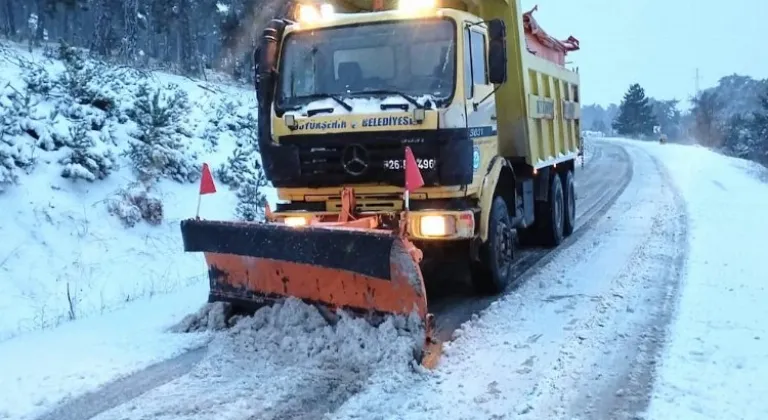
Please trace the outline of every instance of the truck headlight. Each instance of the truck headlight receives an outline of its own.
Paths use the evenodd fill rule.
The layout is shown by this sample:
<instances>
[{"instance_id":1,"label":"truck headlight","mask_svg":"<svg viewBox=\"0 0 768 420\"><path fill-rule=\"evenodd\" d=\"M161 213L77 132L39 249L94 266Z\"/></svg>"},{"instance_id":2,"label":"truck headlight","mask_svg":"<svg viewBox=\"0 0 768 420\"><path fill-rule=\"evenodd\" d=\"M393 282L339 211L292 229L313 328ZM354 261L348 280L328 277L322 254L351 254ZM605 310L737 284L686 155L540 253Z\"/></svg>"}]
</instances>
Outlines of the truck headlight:
<instances>
[{"instance_id":1,"label":"truck headlight","mask_svg":"<svg viewBox=\"0 0 768 420\"><path fill-rule=\"evenodd\" d=\"M310 23L318 21L320 17L320 14L317 8L311 5L305 4L299 5L298 14L298 18L301 23Z\"/></svg>"},{"instance_id":2,"label":"truck headlight","mask_svg":"<svg viewBox=\"0 0 768 420\"><path fill-rule=\"evenodd\" d=\"M298 13L298 19L299 23L311 24L320 21L321 19L330 19L334 16L335 10L332 4L321 4L319 8L317 6L309 4L303 4L299 6Z\"/></svg>"},{"instance_id":3,"label":"truck headlight","mask_svg":"<svg viewBox=\"0 0 768 420\"><path fill-rule=\"evenodd\" d=\"M307 225L307 219L303 217L291 216L283 218L283 221L285 225L294 227L303 226Z\"/></svg>"},{"instance_id":4,"label":"truck headlight","mask_svg":"<svg viewBox=\"0 0 768 420\"><path fill-rule=\"evenodd\" d=\"M324 18L329 18L333 16L335 12L333 5L329 4L325 3L327 4L322 4L320 7L320 15Z\"/></svg>"},{"instance_id":5,"label":"truck headlight","mask_svg":"<svg viewBox=\"0 0 768 420\"><path fill-rule=\"evenodd\" d=\"M398 7L399 11L410 12L419 12L436 9L437 5L437 0L399 0Z\"/></svg>"},{"instance_id":6,"label":"truck headlight","mask_svg":"<svg viewBox=\"0 0 768 420\"><path fill-rule=\"evenodd\" d=\"M447 236L448 234L453 233L449 222L448 217L440 215L428 215L420 217L420 221L419 223L421 235L435 237Z\"/></svg>"}]
</instances>

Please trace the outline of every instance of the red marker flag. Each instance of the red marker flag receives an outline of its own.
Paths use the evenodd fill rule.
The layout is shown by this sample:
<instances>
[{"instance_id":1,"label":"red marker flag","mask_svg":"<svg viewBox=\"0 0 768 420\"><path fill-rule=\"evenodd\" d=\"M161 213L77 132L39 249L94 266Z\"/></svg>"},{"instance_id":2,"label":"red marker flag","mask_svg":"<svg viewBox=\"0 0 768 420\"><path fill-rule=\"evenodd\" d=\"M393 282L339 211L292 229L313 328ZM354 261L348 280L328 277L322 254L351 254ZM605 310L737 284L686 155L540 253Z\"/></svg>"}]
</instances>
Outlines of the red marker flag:
<instances>
[{"instance_id":1,"label":"red marker flag","mask_svg":"<svg viewBox=\"0 0 768 420\"><path fill-rule=\"evenodd\" d=\"M406 146L405 149L405 187L406 191L411 192L423 186L424 185L424 181L413 153L410 147Z\"/></svg>"},{"instance_id":2,"label":"red marker flag","mask_svg":"<svg viewBox=\"0 0 768 420\"><path fill-rule=\"evenodd\" d=\"M207 163L203 163L202 174L200 184L199 194L202 195L215 193L216 189L212 175L209 167Z\"/></svg>"},{"instance_id":3,"label":"red marker flag","mask_svg":"<svg viewBox=\"0 0 768 420\"><path fill-rule=\"evenodd\" d=\"M207 163L203 163L202 172L200 183L198 200L197 207L196 218L200 219L199 215L200 211L201 201L202 195L211 194L216 192L215 184L209 167Z\"/></svg>"}]
</instances>

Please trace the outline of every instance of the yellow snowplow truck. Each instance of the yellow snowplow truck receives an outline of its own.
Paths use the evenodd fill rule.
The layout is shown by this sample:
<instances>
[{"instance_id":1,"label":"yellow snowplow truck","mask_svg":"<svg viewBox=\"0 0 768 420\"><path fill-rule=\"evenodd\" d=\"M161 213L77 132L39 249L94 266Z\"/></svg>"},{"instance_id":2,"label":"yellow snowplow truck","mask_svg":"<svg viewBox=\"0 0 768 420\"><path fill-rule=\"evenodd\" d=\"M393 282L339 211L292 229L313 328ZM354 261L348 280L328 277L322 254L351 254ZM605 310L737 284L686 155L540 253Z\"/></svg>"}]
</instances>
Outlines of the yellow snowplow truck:
<instances>
[{"instance_id":1,"label":"yellow snowplow truck","mask_svg":"<svg viewBox=\"0 0 768 420\"><path fill-rule=\"evenodd\" d=\"M275 209L267 207L264 223L188 219L181 226L186 252L204 252L210 275L210 301L228 301L237 307L251 310L292 296L327 309L341 308L366 315L418 315L426 335L420 358L424 366L435 366L441 345L430 335L434 319L429 311L423 271L450 262L468 264L477 292L499 294L514 280L511 268L518 243L556 246L575 229L574 163L579 149L579 74L565 68L565 53L579 48L575 37L561 42L543 32L530 12L522 13L519 0L478 0L454 1L404 0L400 2L346 0L328 4L298 3L291 19L273 19L263 31L257 51L258 139L264 172L279 194ZM409 194L404 194L405 147L411 148L425 184Z\"/></svg>"}]
</instances>

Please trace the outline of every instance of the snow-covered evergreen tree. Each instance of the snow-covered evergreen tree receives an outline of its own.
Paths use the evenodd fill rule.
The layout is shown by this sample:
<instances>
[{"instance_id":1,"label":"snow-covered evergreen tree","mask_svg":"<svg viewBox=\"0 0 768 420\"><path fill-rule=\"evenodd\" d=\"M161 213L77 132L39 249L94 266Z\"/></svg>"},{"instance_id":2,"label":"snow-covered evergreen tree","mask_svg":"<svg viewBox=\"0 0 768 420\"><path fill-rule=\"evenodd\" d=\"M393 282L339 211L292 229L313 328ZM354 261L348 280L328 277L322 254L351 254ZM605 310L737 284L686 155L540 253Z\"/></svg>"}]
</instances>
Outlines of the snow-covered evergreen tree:
<instances>
[{"instance_id":1,"label":"snow-covered evergreen tree","mask_svg":"<svg viewBox=\"0 0 768 420\"><path fill-rule=\"evenodd\" d=\"M244 106L243 102L236 101L226 100L218 103L218 106L211 108L213 112L208 121L203 136L211 151L216 149L223 138L229 138L235 141L239 148L247 142L250 147L258 148L257 142L255 141L258 127L257 122L256 113L253 106Z\"/></svg>"},{"instance_id":2,"label":"snow-covered evergreen tree","mask_svg":"<svg viewBox=\"0 0 768 420\"><path fill-rule=\"evenodd\" d=\"M67 146L71 149L68 155L63 158L60 162L64 167L61 173L61 177L72 179L83 179L90 182L105 179L113 170L117 168L117 163L114 155L107 145L101 143L97 148L97 143L93 138L88 122L82 122L70 127L70 135L67 142Z\"/></svg>"},{"instance_id":3,"label":"snow-covered evergreen tree","mask_svg":"<svg viewBox=\"0 0 768 420\"><path fill-rule=\"evenodd\" d=\"M753 160L763 164L768 165L768 91L761 99L761 106L749 113L733 115L730 119L724 126L724 137L723 148L729 153L741 158Z\"/></svg>"},{"instance_id":4,"label":"snow-covered evergreen tree","mask_svg":"<svg viewBox=\"0 0 768 420\"><path fill-rule=\"evenodd\" d=\"M620 135L637 136L649 136L653 134L653 127L658 124L653 113L653 109L644 90L639 84L635 83L630 86L624 97L619 109L619 113L613 123L613 127Z\"/></svg>"},{"instance_id":5,"label":"snow-covered evergreen tree","mask_svg":"<svg viewBox=\"0 0 768 420\"><path fill-rule=\"evenodd\" d=\"M42 98L47 99L55 88L55 82L48 72L45 67L36 63L26 62L28 63L22 62L22 78L26 85L28 92L33 94L40 95Z\"/></svg>"},{"instance_id":6,"label":"snow-covered evergreen tree","mask_svg":"<svg viewBox=\"0 0 768 420\"><path fill-rule=\"evenodd\" d=\"M190 108L187 93L170 84L167 90L153 89L145 83L139 86L133 108L128 113L138 126L134 133L135 140L131 142L127 154L131 159L135 172L141 181L152 182L164 177L180 182L193 182L199 177L199 167L196 154L189 151L189 144L184 141L187 133L183 125Z\"/></svg>"},{"instance_id":7,"label":"snow-covered evergreen tree","mask_svg":"<svg viewBox=\"0 0 768 420\"><path fill-rule=\"evenodd\" d=\"M29 95L22 95L8 84L0 87L0 192L2 192L10 185L17 184L20 174L34 167L35 161L33 153L34 145L34 138L26 131L29 127L29 119L30 109L28 105Z\"/></svg>"},{"instance_id":8,"label":"snow-covered evergreen tree","mask_svg":"<svg viewBox=\"0 0 768 420\"><path fill-rule=\"evenodd\" d=\"M263 193L262 187L266 185L266 182L262 183L258 178L254 180L249 180L249 182L240 186L236 193L238 201L236 208L236 215L240 220L251 221L261 220L264 215L265 207L267 202L266 197Z\"/></svg>"},{"instance_id":9,"label":"snow-covered evergreen tree","mask_svg":"<svg viewBox=\"0 0 768 420\"><path fill-rule=\"evenodd\" d=\"M81 105L89 105L106 112L114 108L117 100L105 87L111 73L108 67L97 61L87 59L83 53L63 42L59 46L59 57L64 62L65 70L58 77L58 83L69 96L68 100Z\"/></svg>"},{"instance_id":10,"label":"snow-covered evergreen tree","mask_svg":"<svg viewBox=\"0 0 768 420\"><path fill-rule=\"evenodd\" d=\"M263 217L267 198L264 194L264 187L268 185L260 163L258 152L248 143L243 143L234 149L232 154L228 158L226 163L215 170L217 179L236 191L238 202L235 212L237 218L250 221L259 220Z\"/></svg>"}]
</instances>

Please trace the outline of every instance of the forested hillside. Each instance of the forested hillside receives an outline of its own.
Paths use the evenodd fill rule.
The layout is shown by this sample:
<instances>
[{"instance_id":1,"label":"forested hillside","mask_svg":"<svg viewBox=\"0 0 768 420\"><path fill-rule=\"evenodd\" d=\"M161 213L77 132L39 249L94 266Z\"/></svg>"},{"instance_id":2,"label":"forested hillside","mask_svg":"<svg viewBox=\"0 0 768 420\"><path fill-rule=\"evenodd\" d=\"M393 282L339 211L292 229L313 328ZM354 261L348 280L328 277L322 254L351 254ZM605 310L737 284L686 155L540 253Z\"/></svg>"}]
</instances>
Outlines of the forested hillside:
<instances>
[{"instance_id":1,"label":"forested hillside","mask_svg":"<svg viewBox=\"0 0 768 420\"><path fill-rule=\"evenodd\" d=\"M246 81L251 81L252 53L262 23L287 11L291 1L259 0L0 0L0 35L33 47L62 40L72 46L87 48L100 58L143 67L170 69L185 75L204 77L206 70L216 69Z\"/></svg>"},{"instance_id":2,"label":"forested hillside","mask_svg":"<svg viewBox=\"0 0 768 420\"><path fill-rule=\"evenodd\" d=\"M732 156L752 160L768 166L768 79L759 80L745 75L734 74L720 78L717 85L703 90L689 99L692 105L688 110L681 109L679 99L662 100L648 96L639 84L631 85L618 106L612 103L605 108L598 104L582 105L582 129L612 135L651 139L656 140L663 132L670 141L686 143L694 142Z\"/></svg>"}]
</instances>

